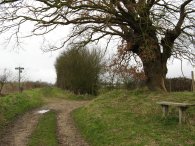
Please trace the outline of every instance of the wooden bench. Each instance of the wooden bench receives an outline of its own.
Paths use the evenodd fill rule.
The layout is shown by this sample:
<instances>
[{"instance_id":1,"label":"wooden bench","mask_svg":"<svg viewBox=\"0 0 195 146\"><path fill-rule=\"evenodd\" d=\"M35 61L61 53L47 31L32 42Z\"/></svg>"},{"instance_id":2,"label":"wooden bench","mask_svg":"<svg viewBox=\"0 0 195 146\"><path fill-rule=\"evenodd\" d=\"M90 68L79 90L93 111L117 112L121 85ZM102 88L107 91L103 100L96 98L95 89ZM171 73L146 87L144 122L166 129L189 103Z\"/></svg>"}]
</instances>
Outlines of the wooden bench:
<instances>
[{"instance_id":1,"label":"wooden bench","mask_svg":"<svg viewBox=\"0 0 195 146\"><path fill-rule=\"evenodd\" d=\"M195 102L194 104L186 103L178 103L174 102L160 101L162 102L157 102L158 105L159 103L162 107L163 111L163 117L165 117L169 114L168 113L169 106L173 106L178 107L179 111L179 124L182 124L182 121L185 121L185 117L186 119L185 114L186 109L190 107L191 106L195 106Z\"/></svg>"}]
</instances>

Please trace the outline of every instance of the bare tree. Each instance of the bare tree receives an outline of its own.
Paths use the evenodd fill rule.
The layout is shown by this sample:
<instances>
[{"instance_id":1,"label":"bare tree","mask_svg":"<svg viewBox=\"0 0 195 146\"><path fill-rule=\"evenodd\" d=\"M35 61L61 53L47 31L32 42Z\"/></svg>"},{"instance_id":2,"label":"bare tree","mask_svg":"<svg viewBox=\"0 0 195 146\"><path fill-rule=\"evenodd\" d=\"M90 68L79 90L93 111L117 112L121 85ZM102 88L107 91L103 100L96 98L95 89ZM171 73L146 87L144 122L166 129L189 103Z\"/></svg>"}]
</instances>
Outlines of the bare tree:
<instances>
[{"instance_id":1,"label":"bare tree","mask_svg":"<svg viewBox=\"0 0 195 146\"><path fill-rule=\"evenodd\" d=\"M2 92L4 86L9 80L11 76L11 72L9 70L5 69L4 69L2 73L0 75L0 94L1 96Z\"/></svg>"},{"instance_id":2,"label":"bare tree","mask_svg":"<svg viewBox=\"0 0 195 146\"><path fill-rule=\"evenodd\" d=\"M195 31L195 0L125 0L1 0L0 5L0 24L1 22L0 30L2 33L11 30L15 30L11 37L16 36L17 40L20 35L20 30L24 23L29 22L33 22L35 27L31 34L38 35L42 35L46 34L60 26L72 25L73 27L69 37L65 38L61 46L52 49L62 48L67 42L80 39L84 45L85 45L91 42L97 42L103 38L107 38L108 45L112 39L120 38L119 47L118 47L121 60L132 54L138 56L142 61L145 74L147 78L147 84L150 90L162 90L166 91L164 81L167 71L167 60L172 56L181 59L183 58L188 60L193 64L195 61L195 52L192 43L194 43Z\"/></svg>"}]
</instances>

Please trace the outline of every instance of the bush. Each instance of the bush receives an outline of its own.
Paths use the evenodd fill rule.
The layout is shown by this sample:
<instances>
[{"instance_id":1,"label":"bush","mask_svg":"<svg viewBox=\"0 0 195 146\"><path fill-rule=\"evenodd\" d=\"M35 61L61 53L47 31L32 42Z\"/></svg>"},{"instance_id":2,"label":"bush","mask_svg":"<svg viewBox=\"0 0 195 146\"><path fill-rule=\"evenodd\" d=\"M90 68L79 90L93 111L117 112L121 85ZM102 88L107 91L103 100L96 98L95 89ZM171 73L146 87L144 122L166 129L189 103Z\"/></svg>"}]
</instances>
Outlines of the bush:
<instances>
[{"instance_id":1,"label":"bush","mask_svg":"<svg viewBox=\"0 0 195 146\"><path fill-rule=\"evenodd\" d=\"M86 48L79 48L76 46L74 46L69 49L60 55L57 60L55 66L57 74L57 81L56 83L58 87L64 89L72 91L77 94L96 94L98 89L99 83L99 76L101 69L101 54L94 49L90 51Z\"/></svg>"}]
</instances>

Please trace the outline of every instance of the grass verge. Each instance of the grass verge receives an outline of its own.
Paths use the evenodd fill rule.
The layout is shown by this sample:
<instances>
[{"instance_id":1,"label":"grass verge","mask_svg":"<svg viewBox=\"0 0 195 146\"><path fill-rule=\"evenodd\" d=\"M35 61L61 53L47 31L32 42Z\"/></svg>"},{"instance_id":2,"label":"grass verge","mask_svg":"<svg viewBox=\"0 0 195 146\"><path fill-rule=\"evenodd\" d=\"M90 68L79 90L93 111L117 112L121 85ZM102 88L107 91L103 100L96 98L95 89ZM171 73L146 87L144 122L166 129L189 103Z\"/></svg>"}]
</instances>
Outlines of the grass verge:
<instances>
[{"instance_id":1,"label":"grass verge","mask_svg":"<svg viewBox=\"0 0 195 146\"><path fill-rule=\"evenodd\" d=\"M56 131L57 127L56 113L54 111L50 111L50 112L45 113L40 119L37 126L31 136L29 141L28 146L57 146L58 144Z\"/></svg>"},{"instance_id":2,"label":"grass verge","mask_svg":"<svg viewBox=\"0 0 195 146\"><path fill-rule=\"evenodd\" d=\"M17 116L22 114L27 111L40 106L44 103L43 102L41 98L39 93L36 91L26 91L20 94L18 93L8 95L3 97L0 97L0 129L4 127L5 125L14 120Z\"/></svg>"},{"instance_id":3,"label":"grass verge","mask_svg":"<svg viewBox=\"0 0 195 146\"><path fill-rule=\"evenodd\" d=\"M77 125L82 133L88 141L92 146L110 146L108 145L116 146L153 145L157 146L159 145L163 146L188 145L195 145L195 107L192 107L187 110L187 123L182 125L182 126L178 124L178 108L170 108L169 116L165 119L162 118L162 110L160 106L155 103L163 100L170 101L195 103L195 93L185 92L167 94L157 93L152 92L144 90L129 91L123 90L115 90L101 95L90 104L88 106L78 109L73 112L73 117Z\"/></svg>"},{"instance_id":4,"label":"grass verge","mask_svg":"<svg viewBox=\"0 0 195 146\"><path fill-rule=\"evenodd\" d=\"M61 89L48 87L46 88L34 89L25 91L22 93L16 93L12 94L2 97L0 97L0 135L1 133L1 132L5 126L15 119L17 116L21 115L27 111L39 107L44 104L44 99L50 97L61 98L65 98L65 94L64 91L60 90Z\"/></svg>"}]
</instances>

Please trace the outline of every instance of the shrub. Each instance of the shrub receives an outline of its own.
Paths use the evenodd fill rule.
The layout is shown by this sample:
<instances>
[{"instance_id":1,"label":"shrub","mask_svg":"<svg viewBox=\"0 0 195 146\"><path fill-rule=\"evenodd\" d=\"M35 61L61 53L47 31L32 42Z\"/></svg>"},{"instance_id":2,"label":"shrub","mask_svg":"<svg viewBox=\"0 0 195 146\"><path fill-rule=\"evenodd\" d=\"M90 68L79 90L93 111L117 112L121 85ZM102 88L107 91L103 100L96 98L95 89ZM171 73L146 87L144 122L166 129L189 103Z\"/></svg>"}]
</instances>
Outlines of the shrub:
<instances>
[{"instance_id":1,"label":"shrub","mask_svg":"<svg viewBox=\"0 0 195 146\"><path fill-rule=\"evenodd\" d=\"M86 48L79 48L76 46L74 46L69 49L61 54L57 59L55 66L57 75L57 83L56 81L57 86L63 89L71 90L72 91L77 94L96 94L98 89L99 83L99 76L101 69L101 57L102 59L101 53L96 50L97 49L92 49L92 51L90 51Z\"/></svg>"}]
</instances>

